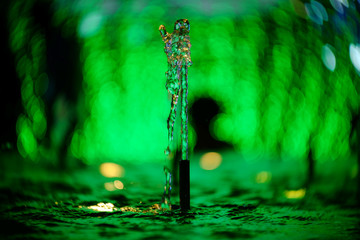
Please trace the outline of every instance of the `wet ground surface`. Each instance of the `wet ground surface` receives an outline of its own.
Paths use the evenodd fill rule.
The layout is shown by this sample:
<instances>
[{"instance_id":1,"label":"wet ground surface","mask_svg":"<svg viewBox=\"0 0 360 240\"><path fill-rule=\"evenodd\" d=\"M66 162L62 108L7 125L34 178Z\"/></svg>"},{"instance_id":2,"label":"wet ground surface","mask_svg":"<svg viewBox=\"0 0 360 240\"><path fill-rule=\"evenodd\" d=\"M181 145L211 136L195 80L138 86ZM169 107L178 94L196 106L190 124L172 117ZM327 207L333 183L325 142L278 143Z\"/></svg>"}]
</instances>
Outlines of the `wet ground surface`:
<instances>
[{"instance_id":1,"label":"wet ground surface","mask_svg":"<svg viewBox=\"0 0 360 240\"><path fill-rule=\"evenodd\" d=\"M304 172L296 166L292 172L286 165L281 171L274 163L269 165L249 163L240 159L237 155L224 153L223 162L218 169L211 171L202 170L197 163L201 155L194 155L191 173L191 197L192 210L187 213L182 213L177 209L178 201L174 195L173 200L173 211L162 211L158 209L163 190L164 176L161 164L122 164L125 170L125 176L121 178L106 178L100 174L98 166L87 167L62 173L55 168L33 163L23 164L21 160L12 154L2 155L1 165L0 210L1 239L117 239L195 239L242 239L360 239L360 210L356 205L353 193L355 188L353 180L347 180L336 186L331 180L322 181L305 190L301 188ZM120 180L125 189L105 189L104 184ZM334 175L333 182L340 182ZM262 171L260 178L257 173Z\"/></svg>"}]
</instances>

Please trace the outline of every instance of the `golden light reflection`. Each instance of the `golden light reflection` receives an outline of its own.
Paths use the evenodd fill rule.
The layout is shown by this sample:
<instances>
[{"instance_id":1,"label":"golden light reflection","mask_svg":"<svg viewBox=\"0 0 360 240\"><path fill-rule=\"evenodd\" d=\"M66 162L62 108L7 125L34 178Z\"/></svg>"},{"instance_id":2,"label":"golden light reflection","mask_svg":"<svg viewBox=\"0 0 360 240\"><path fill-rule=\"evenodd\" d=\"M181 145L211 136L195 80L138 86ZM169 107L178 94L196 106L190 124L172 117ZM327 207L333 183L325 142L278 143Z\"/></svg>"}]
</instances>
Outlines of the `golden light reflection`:
<instances>
[{"instance_id":1,"label":"golden light reflection","mask_svg":"<svg viewBox=\"0 0 360 240\"><path fill-rule=\"evenodd\" d=\"M84 207L84 208L89 209L96 211L103 212L111 212L115 211L128 212L147 213L159 214L159 210L164 211L160 206L159 204L155 204L148 208L149 209L142 210L139 208L135 208L130 206L120 207L122 208L117 208L111 203L105 203L101 202L96 205L88 206L89 207L83 206L79 206L80 209Z\"/></svg>"},{"instance_id":2,"label":"golden light reflection","mask_svg":"<svg viewBox=\"0 0 360 240\"><path fill-rule=\"evenodd\" d=\"M256 175L256 182L259 183L265 183L270 181L272 176L270 172L264 171L260 172Z\"/></svg>"},{"instance_id":3,"label":"golden light reflection","mask_svg":"<svg viewBox=\"0 0 360 240\"><path fill-rule=\"evenodd\" d=\"M153 205L147 209L143 210L141 210L141 209L128 206L122 207L119 209L123 212L133 212L146 213L150 213L157 214L159 213L158 210L162 210L159 204L155 204Z\"/></svg>"},{"instance_id":4,"label":"golden light reflection","mask_svg":"<svg viewBox=\"0 0 360 240\"><path fill-rule=\"evenodd\" d=\"M100 173L104 176L110 178L119 177L123 177L125 172L124 168L121 166L115 163L112 163L108 162L106 163L102 163L100 166Z\"/></svg>"},{"instance_id":5,"label":"golden light reflection","mask_svg":"<svg viewBox=\"0 0 360 240\"><path fill-rule=\"evenodd\" d=\"M213 170L219 167L222 161L222 157L219 153L213 152L208 152L203 155L200 160L200 164L201 168L205 169L206 170Z\"/></svg>"},{"instance_id":6,"label":"golden light reflection","mask_svg":"<svg viewBox=\"0 0 360 240\"><path fill-rule=\"evenodd\" d=\"M114 186L116 189L120 189L120 190L124 189L124 184L119 180L115 180L114 182Z\"/></svg>"},{"instance_id":7,"label":"golden light reflection","mask_svg":"<svg viewBox=\"0 0 360 240\"><path fill-rule=\"evenodd\" d=\"M104 186L107 191L115 191L116 189L116 187L115 187L113 182L107 182L103 184L105 185Z\"/></svg>"},{"instance_id":8,"label":"golden light reflection","mask_svg":"<svg viewBox=\"0 0 360 240\"><path fill-rule=\"evenodd\" d=\"M118 210L117 207L116 209L112 203L105 203L101 202L96 205L90 206L86 208L91 209L96 211L105 212L112 212ZM81 208L81 206L78 207Z\"/></svg>"},{"instance_id":9,"label":"golden light reflection","mask_svg":"<svg viewBox=\"0 0 360 240\"><path fill-rule=\"evenodd\" d=\"M124 185L120 180L116 180L113 182L108 182L104 183L104 188L108 191L122 190L124 189Z\"/></svg>"},{"instance_id":10,"label":"golden light reflection","mask_svg":"<svg viewBox=\"0 0 360 240\"><path fill-rule=\"evenodd\" d=\"M300 199L304 197L306 193L306 189L301 189L297 190L288 190L284 191L284 194L286 198L291 199Z\"/></svg>"}]
</instances>

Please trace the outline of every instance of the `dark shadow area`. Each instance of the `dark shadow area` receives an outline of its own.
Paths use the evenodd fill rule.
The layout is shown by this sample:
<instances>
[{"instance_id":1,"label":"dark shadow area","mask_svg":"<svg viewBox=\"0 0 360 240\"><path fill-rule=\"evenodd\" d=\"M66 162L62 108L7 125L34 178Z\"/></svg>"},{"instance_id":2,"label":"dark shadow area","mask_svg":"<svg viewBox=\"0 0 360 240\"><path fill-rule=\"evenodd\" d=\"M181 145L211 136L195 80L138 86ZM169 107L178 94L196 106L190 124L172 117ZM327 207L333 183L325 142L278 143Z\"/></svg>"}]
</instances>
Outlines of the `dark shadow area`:
<instances>
[{"instance_id":1,"label":"dark shadow area","mask_svg":"<svg viewBox=\"0 0 360 240\"><path fill-rule=\"evenodd\" d=\"M48 128L45 137L42 142L47 149L56 152L57 160L57 166L61 169L68 169L72 163L68 162L67 155L73 133L78 122L78 116L76 108L81 91L82 76L80 60L80 48L76 34L76 28L75 26L65 34L62 24L56 27L53 25L54 13L53 6L50 1L36 1L32 9L32 14L34 17L34 25L37 31L44 35L46 42L46 72L48 79L48 83L47 90L43 93L42 98L45 104ZM54 135L60 136L57 140Z\"/></svg>"},{"instance_id":2,"label":"dark shadow area","mask_svg":"<svg viewBox=\"0 0 360 240\"><path fill-rule=\"evenodd\" d=\"M16 149L16 121L19 115L22 111L21 100L21 84L16 73L16 65L14 57L10 50L9 41L9 32L7 24L7 12L9 1L2 1L0 4L0 46L1 70L0 93L1 118L0 131L0 150L5 151L11 148Z\"/></svg>"},{"instance_id":3,"label":"dark shadow area","mask_svg":"<svg viewBox=\"0 0 360 240\"><path fill-rule=\"evenodd\" d=\"M210 127L211 122L216 115L220 113L220 108L218 104L211 98L200 98L195 101L191 107L189 111L191 118L191 122L196 132L197 136L197 141L195 146L194 151L214 150L229 149L233 147L229 144L218 140L214 138L213 133L212 135Z\"/></svg>"}]
</instances>

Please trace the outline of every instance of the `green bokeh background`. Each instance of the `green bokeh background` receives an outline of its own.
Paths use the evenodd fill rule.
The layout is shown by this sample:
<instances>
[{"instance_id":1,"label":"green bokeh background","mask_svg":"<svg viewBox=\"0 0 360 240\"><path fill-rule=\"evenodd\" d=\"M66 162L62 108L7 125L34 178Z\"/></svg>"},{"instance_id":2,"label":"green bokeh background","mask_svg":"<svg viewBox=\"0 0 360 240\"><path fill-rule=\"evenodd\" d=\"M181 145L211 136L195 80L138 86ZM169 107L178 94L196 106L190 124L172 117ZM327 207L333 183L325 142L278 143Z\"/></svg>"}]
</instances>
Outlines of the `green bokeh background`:
<instances>
[{"instance_id":1,"label":"green bokeh background","mask_svg":"<svg viewBox=\"0 0 360 240\"><path fill-rule=\"evenodd\" d=\"M349 44L356 42L353 32L354 22L360 18L348 16L347 23L330 19L321 25L312 22L306 15L303 2L297 1L232 1L211 1L207 3L186 1L181 3L162 1L74 1L57 0L49 2L53 10L51 26L60 30L64 37L75 36L80 46L79 60L83 77L81 90L74 112L78 121L68 149L68 155L80 159L89 164L109 159L138 162L163 160L167 137L166 120L171 106L165 87L166 56L163 51L164 46L158 31L159 24L163 24L170 30L177 19L186 18L191 22L191 51L193 64L189 70L189 103L190 107L198 98L208 97L214 99L223 111L211 121L210 130L215 138L229 143L247 159L274 158L290 161L302 161L307 158L310 148L316 161L340 161L351 157L351 140L350 135L352 114L359 110L359 77L349 57ZM32 8L36 0L18 0L11 3L8 11L9 45L15 58L17 75L21 81L21 94L24 111L18 118L16 125L18 151L24 157L35 160L42 156L50 159L52 153L42 143L47 131L51 131L51 142L62 141L64 129L68 128L66 119L58 124L55 129L48 129L46 103L43 98L50 80L46 71L47 58L46 54L47 40L42 31L33 23ZM335 70L328 69L323 63L322 48L329 43L336 60ZM197 136L194 128L189 125L190 148L195 146ZM324 3L329 15L336 15L336 11Z\"/></svg>"}]
</instances>

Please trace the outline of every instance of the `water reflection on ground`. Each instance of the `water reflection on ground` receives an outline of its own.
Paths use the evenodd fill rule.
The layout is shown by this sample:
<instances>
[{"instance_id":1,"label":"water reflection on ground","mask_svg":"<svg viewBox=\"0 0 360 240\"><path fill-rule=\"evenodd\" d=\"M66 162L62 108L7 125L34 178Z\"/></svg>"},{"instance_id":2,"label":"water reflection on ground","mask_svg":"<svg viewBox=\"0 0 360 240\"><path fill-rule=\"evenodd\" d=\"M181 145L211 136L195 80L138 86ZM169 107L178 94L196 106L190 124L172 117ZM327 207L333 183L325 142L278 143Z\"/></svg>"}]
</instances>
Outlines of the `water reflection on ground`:
<instances>
[{"instance_id":1,"label":"water reflection on ground","mask_svg":"<svg viewBox=\"0 0 360 240\"><path fill-rule=\"evenodd\" d=\"M310 188L303 188L304 172L299 168L295 171L280 171L276 164L263 164L245 161L235 154L223 153L221 163L215 170L205 170L201 167L206 165L202 154L195 155L192 162L191 211L187 213L179 212L177 198L173 196L173 211L162 211L160 207L164 180L162 164L122 164L121 174L105 177L96 166L60 173L55 169L38 164L24 165L14 155L6 155L4 159L9 159L8 163L2 162L2 170L0 194L0 223L2 227L1 238L26 239L98 239L106 238L147 239L220 239L235 238L270 239L355 239L360 237L359 223L360 211L356 206L353 193L354 181L349 180L346 189L329 184L325 184L320 180ZM105 187L108 182L113 183L114 188Z\"/></svg>"}]
</instances>

